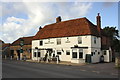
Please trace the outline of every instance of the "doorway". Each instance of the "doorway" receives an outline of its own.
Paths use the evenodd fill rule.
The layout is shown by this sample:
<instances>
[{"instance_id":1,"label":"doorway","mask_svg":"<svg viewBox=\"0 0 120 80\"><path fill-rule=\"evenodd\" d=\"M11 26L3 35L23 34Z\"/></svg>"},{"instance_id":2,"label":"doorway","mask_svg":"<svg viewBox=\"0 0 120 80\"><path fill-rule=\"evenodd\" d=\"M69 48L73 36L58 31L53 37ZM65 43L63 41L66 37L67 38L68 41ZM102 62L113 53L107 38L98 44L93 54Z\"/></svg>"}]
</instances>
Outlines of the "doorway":
<instances>
[{"instance_id":1,"label":"doorway","mask_svg":"<svg viewBox=\"0 0 120 80\"><path fill-rule=\"evenodd\" d=\"M19 61L20 59L20 50L17 50L17 54Z\"/></svg>"}]
</instances>

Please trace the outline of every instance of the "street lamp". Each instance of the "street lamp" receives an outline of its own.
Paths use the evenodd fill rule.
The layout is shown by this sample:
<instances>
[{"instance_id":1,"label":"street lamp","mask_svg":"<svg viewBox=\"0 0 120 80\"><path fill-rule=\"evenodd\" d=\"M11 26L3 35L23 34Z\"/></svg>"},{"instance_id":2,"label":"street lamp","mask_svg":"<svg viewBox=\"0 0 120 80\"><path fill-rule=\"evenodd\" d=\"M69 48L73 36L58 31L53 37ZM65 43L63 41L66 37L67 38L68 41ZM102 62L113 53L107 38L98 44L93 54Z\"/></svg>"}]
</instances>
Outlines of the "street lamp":
<instances>
[{"instance_id":1,"label":"street lamp","mask_svg":"<svg viewBox=\"0 0 120 80\"><path fill-rule=\"evenodd\" d=\"M23 48L22 48L24 45L24 41L21 37L20 42L20 48L21 46L20 51L20 60L22 60Z\"/></svg>"}]
</instances>

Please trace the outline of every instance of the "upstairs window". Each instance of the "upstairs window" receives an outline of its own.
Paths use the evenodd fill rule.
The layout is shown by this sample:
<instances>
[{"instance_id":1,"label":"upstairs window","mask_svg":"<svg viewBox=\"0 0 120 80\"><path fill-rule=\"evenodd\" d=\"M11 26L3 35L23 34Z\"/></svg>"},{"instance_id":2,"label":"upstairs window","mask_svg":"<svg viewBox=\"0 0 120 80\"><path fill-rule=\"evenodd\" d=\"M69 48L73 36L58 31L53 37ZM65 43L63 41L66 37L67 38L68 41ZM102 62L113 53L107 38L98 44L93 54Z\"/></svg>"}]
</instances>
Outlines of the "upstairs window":
<instances>
[{"instance_id":1,"label":"upstairs window","mask_svg":"<svg viewBox=\"0 0 120 80\"><path fill-rule=\"evenodd\" d=\"M43 41L40 41L40 46L44 45L43 44Z\"/></svg>"},{"instance_id":2,"label":"upstairs window","mask_svg":"<svg viewBox=\"0 0 120 80\"><path fill-rule=\"evenodd\" d=\"M66 42L66 43L70 43L68 36Z\"/></svg>"},{"instance_id":3,"label":"upstairs window","mask_svg":"<svg viewBox=\"0 0 120 80\"><path fill-rule=\"evenodd\" d=\"M57 39L57 45L60 45L61 43L61 39Z\"/></svg>"},{"instance_id":4,"label":"upstairs window","mask_svg":"<svg viewBox=\"0 0 120 80\"><path fill-rule=\"evenodd\" d=\"M48 39L48 43L50 43L50 39Z\"/></svg>"},{"instance_id":5,"label":"upstairs window","mask_svg":"<svg viewBox=\"0 0 120 80\"><path fill-rule=\"evenodd\" d=\"M94 44L96 44L96 37L94 37Z\"/></svg>"},{"instance_id":6,"label":"upstairs window","mask_svg":"<svg viewBox=\"0 0 120 80\"><path fill-rule=\"evenodd\" d=\"M82 37L79 36L78 39L78 44L82 44Z\"/></svg>"}]
</instances>

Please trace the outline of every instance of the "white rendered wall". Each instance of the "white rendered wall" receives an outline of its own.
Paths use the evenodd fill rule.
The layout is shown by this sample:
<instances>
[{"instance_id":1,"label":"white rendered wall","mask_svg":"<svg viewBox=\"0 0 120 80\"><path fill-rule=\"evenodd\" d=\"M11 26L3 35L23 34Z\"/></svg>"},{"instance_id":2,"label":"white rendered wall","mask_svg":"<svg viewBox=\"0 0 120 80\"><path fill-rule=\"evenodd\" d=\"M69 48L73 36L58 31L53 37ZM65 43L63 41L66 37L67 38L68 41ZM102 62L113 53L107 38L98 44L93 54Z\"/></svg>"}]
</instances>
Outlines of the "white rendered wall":
<instances>
[{"instance_id":1,"label":"white rendered wall","mask_svg":"<svg viewBox=\"0 0 120 80\"><path fill-rule=\"evenodd\" d=\"M100 44L100 38L97 38L97 41L95 45L93 42L94 36L88 35L84 36L80 36L82 37L82 44L78 44L78 36L70 37L68 37L70 39L67 39L71 42L67 43L66 44L67 38L67 37L58 38L54 38L44 39L42 40L43 42L43 46L40 46L39 43L41 40L34 40L32 42L32 50L36 48L34 47L43 48L52 48L54 50L55 54L57 54L57 50L61 50L62 55L60 55L61 62L62 61L71 61L72 57L72 51L71 47L74 47L74 45L78 45L80 47L88 47L88 49L83 49L83 59L85 59L85 55L87 54L91 54L92 51L96 50L100 52L101 44L100 46L101 42ZM99 60L97 59L98 57L99 56L95 55L93 60L92 61L96 62ZM61 44L59 45L57 45L57 39L61 39ZM66 55L66 50L70 50L70 55ZM32 57L33 60L36 60L34 59L36 58ZM33 55L33 50L32 53Z\"/></svg>"}]
</instances>

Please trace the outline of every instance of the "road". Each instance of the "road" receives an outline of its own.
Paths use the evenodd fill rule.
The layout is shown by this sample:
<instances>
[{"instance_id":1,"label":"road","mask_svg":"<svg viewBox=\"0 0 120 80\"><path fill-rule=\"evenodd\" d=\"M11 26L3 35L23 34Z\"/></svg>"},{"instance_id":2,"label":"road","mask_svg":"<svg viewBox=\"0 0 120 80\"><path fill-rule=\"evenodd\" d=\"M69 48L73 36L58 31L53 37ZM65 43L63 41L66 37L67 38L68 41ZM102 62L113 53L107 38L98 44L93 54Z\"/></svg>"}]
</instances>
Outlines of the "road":
<instances>
[{"instance_id":1,"label":"road","mask_svg":"<svg viewBox=\"0 0 120 80\"><path fill-rule=\"evenodd\" d=\"M113 67L113 63L96 64L92 64L81 66L69 66L65 65L49 64L39 63L27 62L11 60L3 60L2 65L3 65L2 68L2 77L5 78L118 78L118 72L117 74L118 70Z\"/></svg>"}]
</instances>

